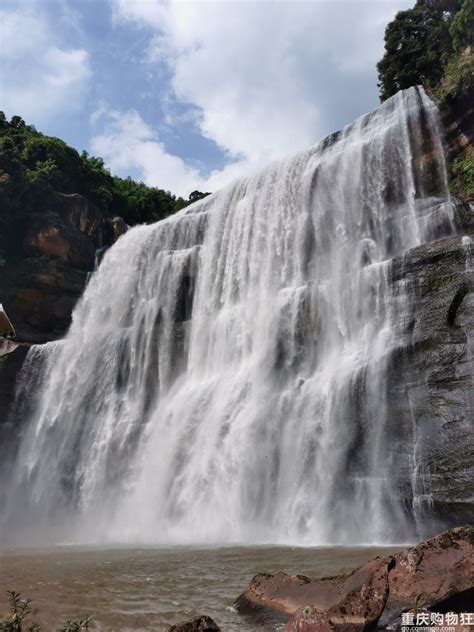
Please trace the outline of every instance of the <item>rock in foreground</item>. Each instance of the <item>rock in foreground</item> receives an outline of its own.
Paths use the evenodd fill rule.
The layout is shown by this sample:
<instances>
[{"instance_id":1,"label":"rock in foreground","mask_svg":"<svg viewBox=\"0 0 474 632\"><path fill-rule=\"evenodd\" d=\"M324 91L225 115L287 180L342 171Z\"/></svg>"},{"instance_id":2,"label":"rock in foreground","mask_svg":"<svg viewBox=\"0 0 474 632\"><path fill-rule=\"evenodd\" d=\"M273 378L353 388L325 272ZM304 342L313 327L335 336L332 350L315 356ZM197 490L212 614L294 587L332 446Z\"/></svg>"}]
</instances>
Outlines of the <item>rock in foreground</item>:
<instances>
[{"instance_id":1,"label":"rock in foreground","mask_svg":"<svg viewBox=\"0 0 474 632\"><path fill-rule=\"evenodd\" d=\"M468 612L472 607L474 592L474 530L470 527L460 527L445 532L431 539L393 555L369 561L347 575L316 579L279 573L275 575L263 574L255 576L243 594L237 599L236 606L242 614L274 613L278 617L284 616L289 620L283 632L327 632L331 631L358 632L375 627L386 629L388 624L395 629L400 624L402 612L425 609L435 612Z\"/></svg>"},{"instance_id":2,"label":"rock in foreground","mask_svg":"<svg viewBox=\"0 0 474 632\"><path fill-rule=\"evenodd\" d=\"M190 621L177 624L173 625L169 628L169 632L203 632L208 631L219 632L220 630L219 626L215 623L213 619L207 616L200 616Z\"/></svg>"}]
</instances>

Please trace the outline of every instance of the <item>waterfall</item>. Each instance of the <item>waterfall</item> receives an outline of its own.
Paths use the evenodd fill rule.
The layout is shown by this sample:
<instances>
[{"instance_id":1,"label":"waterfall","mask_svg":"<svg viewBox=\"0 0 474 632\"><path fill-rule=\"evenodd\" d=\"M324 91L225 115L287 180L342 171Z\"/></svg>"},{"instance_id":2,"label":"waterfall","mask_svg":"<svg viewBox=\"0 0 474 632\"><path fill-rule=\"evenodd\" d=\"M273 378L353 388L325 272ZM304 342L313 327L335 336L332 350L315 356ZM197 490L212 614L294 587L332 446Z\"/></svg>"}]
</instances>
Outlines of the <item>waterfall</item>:
<instances>
[{"instance_id":1,"label":"waterfall","mask_svg":"<svg viewBox=\"0 0 474 632\"><path fill-rule=\"evenodd\" d=\"M402 283L391 283L391 258L454 229L437 110L421 88L409 88L316 146L271 165L257 176L241 179L160 223L131 229L107 252L74 311L72 324L65 340L32 348L24 366L18 398L23 399L33 378L40 384L33 394L14 466L9 470L0 521L3 531L44 541L192 543L225 542L314 544L395 542L414 538L413 502L400 493L399 471L416 471L416 445L410 455L391 450L390 412L387 401L388 359L403 335L409 297Z\"/></svg>"}]
</instances>

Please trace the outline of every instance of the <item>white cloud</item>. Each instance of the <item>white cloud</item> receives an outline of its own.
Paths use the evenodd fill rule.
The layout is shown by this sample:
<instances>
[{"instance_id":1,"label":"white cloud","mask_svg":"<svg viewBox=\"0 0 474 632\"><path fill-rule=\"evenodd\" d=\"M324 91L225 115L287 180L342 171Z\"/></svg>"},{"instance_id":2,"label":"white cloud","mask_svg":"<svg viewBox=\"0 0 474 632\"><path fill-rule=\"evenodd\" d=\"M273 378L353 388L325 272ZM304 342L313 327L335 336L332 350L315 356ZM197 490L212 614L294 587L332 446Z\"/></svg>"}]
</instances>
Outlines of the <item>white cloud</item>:
<instances>
[{"instance_id":1,"label":"white cloud","mask_svg":"<svg viewBox=\"0 0 474 632\"><path fill-rule=\"evenodd\" d=\"M175 194L187 198L192 190L215 191L245 173L252 173L262 165L251 158L237 160L220 170L213 171L206 176L202 176L198 170L179 157L168 153L157 132L147 124L136 110L121 112L101 103L90 117L91 124L96 127L102 126L102 132L93 136L90 143L92 153L101 156L112 172L125 174L138 169L141 179L148 185L168 189Z\"/></svg>"},{"instance_id":2,"label":"white cloud","mask_svg":"<svg viewBox=\"0 0 474 632\"><path fill-rule=\"evenodd\" d=\"M94 124L103 123L103 133L94 137L91 142L92 152L101 156L109 167L115 172L126 172L131 169L139 169L142 174L143 181L150 186L166 187L174 193L183 195L187 197L192 190L203 187L203 181L196 170L186 165L183 160L168 153L154 131L149 127L135 110L130 110L126 112L119 112L102 105L93 113L92 118Z\"/></svg>"},{"instance_id":3,"label":"white cloud","mask_svg":"<svg viewBox=\"0 0 474 632\"><path fill-rule=\"evenodd\" d=\"M150 28L152 33L147 59L149 63L166 63L172 71L172 87L178 100L199 107L202 115L196 120L201 133L235 158L235 162L210 176L204 187L211 190L232 178L255 170L273 159L315 143L321 137L377 104L375 64L382 54L384 27L396 12L412 3L408 0L360 0L308 2L289 1L253 2L185 2L161 0L111 0L116 20Z\"/></svg>"},{"instance_id":4,"label":"white cloud","mask_svg":"<svg viewBox=\"0 0 474 632\"><path fill-rule=\"evenodd\" d=\"M55 116L65 110L72 111L81 107L91 75L88 52L80 48L69 48L62 46L51 30L47 16L42 12L41 5L34 2L22 2L13 7L0 9L0 78L1 106L8 115L19 114L28 121L40 125L52 120Z\"/></svg>"}]
</instances>

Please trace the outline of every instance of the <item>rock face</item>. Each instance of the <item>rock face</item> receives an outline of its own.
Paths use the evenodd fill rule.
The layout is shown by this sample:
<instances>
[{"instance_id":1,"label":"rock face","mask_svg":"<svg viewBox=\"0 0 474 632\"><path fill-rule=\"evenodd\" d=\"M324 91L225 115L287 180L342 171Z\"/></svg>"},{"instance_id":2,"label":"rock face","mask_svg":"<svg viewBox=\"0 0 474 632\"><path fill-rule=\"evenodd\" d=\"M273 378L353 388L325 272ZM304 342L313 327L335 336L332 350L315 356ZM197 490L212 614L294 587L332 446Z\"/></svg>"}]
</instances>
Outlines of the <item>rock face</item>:
<instances>
[{"instance_id":1,"label":"rock face","mask_svg":"<svg viewBox=\"0 0 474 632\"><path fill-rule=\"evenodd\" d=\"M466 154L474 148L474 87L471 87L465 94L454 99L452 99L442 107L441 112L445 134L446 147L449 161Z\"/></svg>"},{"instance_id":2,"label":"rock face","mask_svg":"<svg viewBox=\"0 0 474 632\"><path fill-rule=\"evenodd\" d=\"M16 342L39 344L60 338L64 335L70 325L72 311L86 284L89 273L94 269L97 251L102 251L128 229L121 217L108 218L83 196L76 194L68 195L57 193L52 197L49 209L32 217L25 227L19 254L3 268L0 278L0 299L16 329ZM21 367L27 348L23 346L11 351L4 351L3 360L0 366L0 424L6 420L7 413L13 394L15 375Z\"/></svg>"},{"instance_id":3,"label":"rock face","mask_svg":"<svg viewBox=\"0 0 474 632\"><path fill-rule=\"evenodd\" d=\"M220 629L214 621L210 617L206 616L200 616L190 621L177 624L170 626L169 632L199 632L212 631L219 632Z\"/></svg>"},{"instance_id":4,"label":"rock face","mask_svg":"<svg viewBox=\"0 0 474 632\"><path fill-rule=\"evenodd\" d=\"M241 613L252 616L265 611L287 619L287 624L283 632L308 632L349 631L354 632L376 628L385 629L388 624L395 628L400 625L402 612L425 608L433 612L468 611L474 595L474 529L467 527L456 528L394 555L369 561L348 575L317 579L300 576L289 576L282 573L275 575L264 574L255 576L245 591L237 600L235 605Z\"/></svg>"},{"instance_id":5,"label":"rock face","mask_svg":"<svg viewBox=\"0 0 474 632\"><path fill-rule=\"evenodd\" d=\"M426 511L438 519L438 529L473 521L474 463L472 442L474 399L473 378L474 338L474 233L472 225L473 211L465 206L460 206L460 214L464 217L463 237L453 237L432 242L409 251L406 255L393 261L392 270L392 284L406 288L414 298L411 313L407 313L404 330L400 337L400 345L390 357L390 376L387 400L391 416L388 428L388 439L399 454L401 495L410 498L421 529ZM409 474L411 457L418 465L414 476Z\"/></svg>"}]
</instances>

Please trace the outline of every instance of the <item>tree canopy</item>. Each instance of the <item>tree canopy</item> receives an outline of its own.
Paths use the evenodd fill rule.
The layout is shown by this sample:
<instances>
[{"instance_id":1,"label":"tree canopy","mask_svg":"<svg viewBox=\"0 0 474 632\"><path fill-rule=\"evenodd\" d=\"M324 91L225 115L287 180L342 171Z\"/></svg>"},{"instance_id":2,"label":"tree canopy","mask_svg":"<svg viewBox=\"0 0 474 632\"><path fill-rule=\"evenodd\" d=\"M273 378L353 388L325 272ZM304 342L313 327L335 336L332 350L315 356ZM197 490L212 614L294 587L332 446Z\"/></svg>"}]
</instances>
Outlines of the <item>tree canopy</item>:
<instances>
[{"instance_id":1,"label":"tree canopy","mask_svg":"<svg viewBox=\"0 0 474 632\"><path fill-rule=\"evenodd\" d=\"M418 0L412 9L400 11L388 25L385 32L385 54L377 66L379 78L380 97L382 101L393 95L399 90L420 84L432 89L439 85L445 76L447 69L451 68L460 53L473 44L474 22L474 0ZM473 71L464 67L464 73Z\"/></svg>"},{"instance_id":2,"label":"tree canopy","mask_svg":"<svg viewBox=\"0 0 474 632\"><path fill-rule=\"evenodd\" d=\"M58 138L43 135L19 116L13 116L9 122L4 113L0 111L0 241L8 241L9 226L30 214L47 210L49 199L54 192L82 194L108 215L121 215L128 225L155 222L170 215L207 194L194 190L187 200L162 189L151 187L131 179L112 176L101 158L92 156L85 152L80 153ZM0 255L3 246L0 242Z\"/></svg>"}]
</instances>

